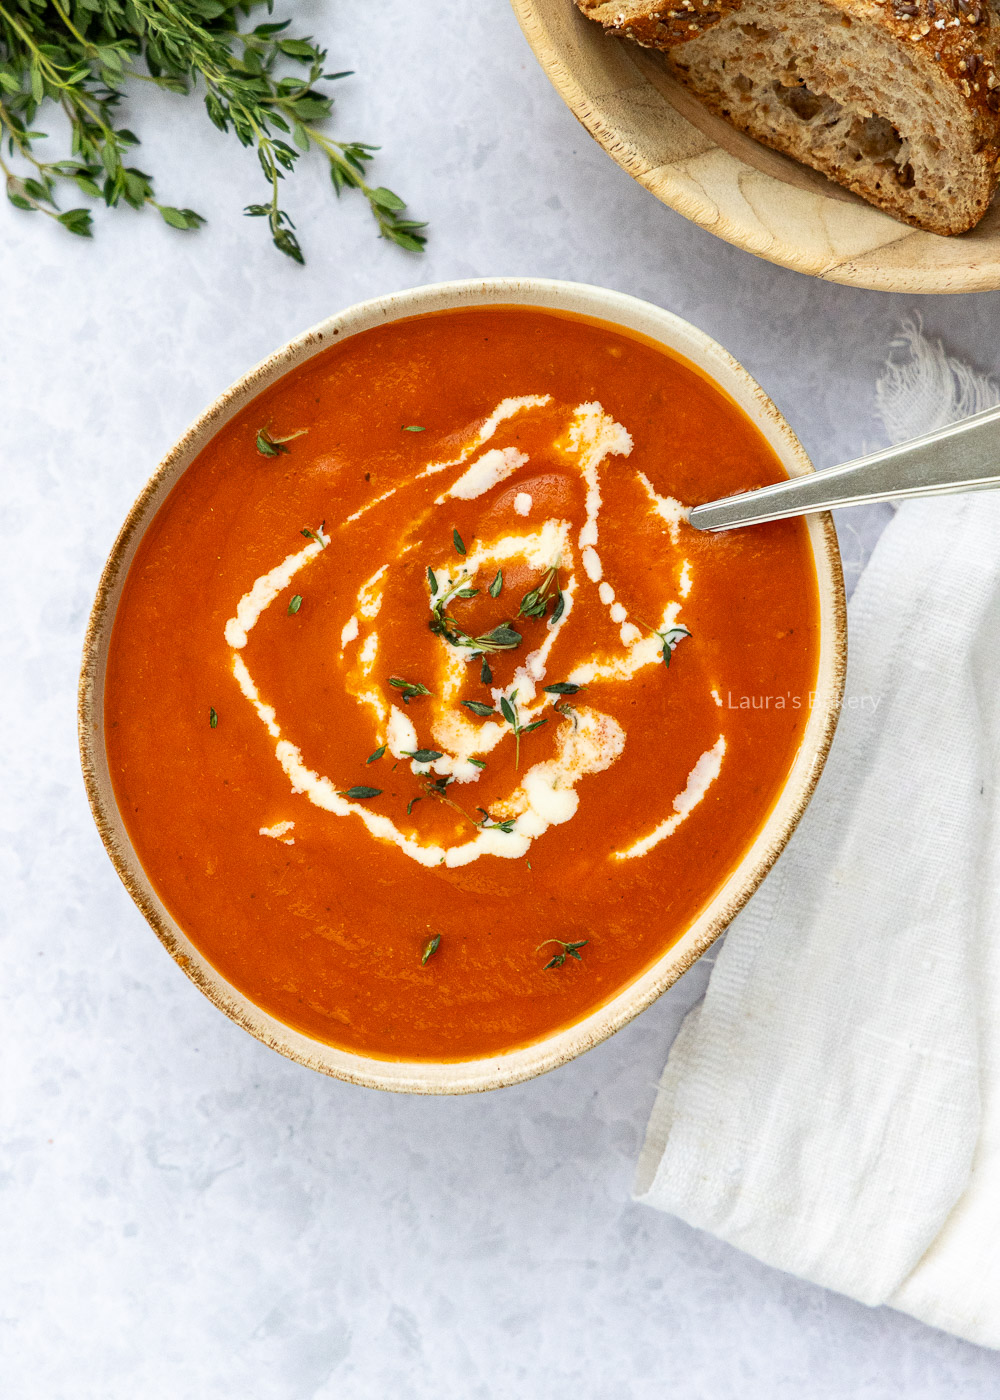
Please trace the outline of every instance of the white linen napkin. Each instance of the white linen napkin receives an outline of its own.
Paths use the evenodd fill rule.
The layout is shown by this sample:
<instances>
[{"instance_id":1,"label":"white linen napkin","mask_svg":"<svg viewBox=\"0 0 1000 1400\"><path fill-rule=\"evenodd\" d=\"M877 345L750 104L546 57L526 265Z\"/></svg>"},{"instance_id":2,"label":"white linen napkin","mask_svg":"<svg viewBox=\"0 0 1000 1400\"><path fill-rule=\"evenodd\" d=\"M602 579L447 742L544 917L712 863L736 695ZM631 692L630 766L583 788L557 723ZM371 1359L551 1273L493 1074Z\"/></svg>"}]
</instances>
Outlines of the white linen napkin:
<instances>
[{"instance_id":1,"label":"white linen napkin","mask_svg":"<svg viewBox=\"0 0 1000 1400\"><path fill-rule=\"evenodd\" d=\"M904 503L879 539L849 607L849 660L845 704L826 769L807 813L774 870L728 931L703 1000L687 1017L665 1067L638 1169L635 1197L711 1232L765 1262L873 1305L885 1303L985 1346L1000 1347L1000 800L1000 491ZM892 440L902 440L997 402L997 388L948 357L913 325L905 327L877 390L881 414Z\"/></svg>"}]
</instances>

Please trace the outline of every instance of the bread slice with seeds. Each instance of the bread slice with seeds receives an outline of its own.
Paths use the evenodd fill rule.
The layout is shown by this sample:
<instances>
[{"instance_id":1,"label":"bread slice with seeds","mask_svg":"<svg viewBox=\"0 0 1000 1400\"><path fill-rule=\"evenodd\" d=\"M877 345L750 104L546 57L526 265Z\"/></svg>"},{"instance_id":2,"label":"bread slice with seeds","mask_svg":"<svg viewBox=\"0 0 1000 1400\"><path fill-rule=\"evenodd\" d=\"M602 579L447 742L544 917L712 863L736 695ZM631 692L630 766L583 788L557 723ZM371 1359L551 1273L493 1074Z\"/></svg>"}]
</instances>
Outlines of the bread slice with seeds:
<instances>
[{"instance_id":1,"label":"bread slice with seeds","mask_svg":"<svg viewBox=\"0 0 1000 1400\"><path fill-rule=\"evenodd\" d=\"M984 214L996 190L1000 152L1000 75L997 71L1000 21L986 0L658 0L575 0L582 12L612 32L664 53L670 70L711 109L754 138L815 168L887 212L916 227L940 234L959 234L974 226Z\"/></svg>"}]
</instances>

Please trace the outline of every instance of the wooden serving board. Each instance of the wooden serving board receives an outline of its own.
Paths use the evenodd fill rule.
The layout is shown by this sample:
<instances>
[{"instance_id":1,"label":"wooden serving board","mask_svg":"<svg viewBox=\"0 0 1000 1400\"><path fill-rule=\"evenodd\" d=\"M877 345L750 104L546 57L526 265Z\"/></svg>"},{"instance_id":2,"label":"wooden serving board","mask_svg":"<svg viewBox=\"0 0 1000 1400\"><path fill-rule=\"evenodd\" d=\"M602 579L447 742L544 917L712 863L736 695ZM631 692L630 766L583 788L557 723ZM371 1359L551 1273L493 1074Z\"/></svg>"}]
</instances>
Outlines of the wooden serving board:
<instances>
[{"instance_id":1,"label":"wooden serving board","mask_svg":"<svg viewBox=\"0 0 1000 1400\"><path fill-rule=\"evenodd\" d=\"M810 275L864 288L910 293L956 293L1000 289L1000 205L996 202L975 230L953 238L916 231L872 207L811 169L764 147L714 115L670 75L659 55L607 34L580 14L572 0L512 0L513 8L532 49L557 91L587 130L623 168L663 202L717 236L760 257Z\"/></svg>"}]
</instances>

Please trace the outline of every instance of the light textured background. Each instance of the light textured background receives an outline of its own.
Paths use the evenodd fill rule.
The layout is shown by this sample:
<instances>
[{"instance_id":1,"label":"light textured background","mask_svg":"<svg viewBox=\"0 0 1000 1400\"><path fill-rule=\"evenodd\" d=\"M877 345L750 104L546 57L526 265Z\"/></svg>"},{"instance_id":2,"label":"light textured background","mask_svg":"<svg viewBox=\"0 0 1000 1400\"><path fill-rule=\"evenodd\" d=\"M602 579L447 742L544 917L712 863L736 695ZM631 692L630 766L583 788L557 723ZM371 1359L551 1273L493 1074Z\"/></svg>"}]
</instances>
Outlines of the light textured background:
<instances>
[{"instance_id":1,"label":"light textured background","mask_svg":"<svg viewBox=\"0 0 1000 1400\"><path fill-rule=\"evenodd\" d=\"M5 1400L324 1400L668 1397L672 1400L920 1400L997 1395L1000 1358L886 1310L872 1311L768 1269L680 1223L629 1202L631 1177L656 1078L683 1013L704 987L704 964L613 1041L540 1081L475 1099L410 1101L333 1083L279 1058L225 1021L171 963L120 887L91 824L77 767L73 703L80 642L100 567L129 504L167 446L220 389L289 336L345 304L417 282L486 274L542 274L609 285L668 306L717 337L764 383L822 466L877 443L873 381L901 317L919 310L929 331L983 370L996 370L999 295L915 300L828 286L755 260L689 225L628 180L574 122L535 64L503 0L364 0L358 5L316 0L298 7L305 24L330 44L332 65L359 71L342 89L336 132L385 143L377 174L433 223L429 252L417 259L372 238L367 209L352 197L335 207L319 165L291 182L287 197L310 261L303 270L282 259L238 209L261 196L255 162L180 99L149 97L129 116L162 197L199 208L211 221L199 235L175 234L150 216L103 217L93 245L0 207L1 708L4 760L0 805L4 1007L0 1388ZM878 529L879 513L853 520L844 538L850 574Z\"/></svg>"}]
</instances>

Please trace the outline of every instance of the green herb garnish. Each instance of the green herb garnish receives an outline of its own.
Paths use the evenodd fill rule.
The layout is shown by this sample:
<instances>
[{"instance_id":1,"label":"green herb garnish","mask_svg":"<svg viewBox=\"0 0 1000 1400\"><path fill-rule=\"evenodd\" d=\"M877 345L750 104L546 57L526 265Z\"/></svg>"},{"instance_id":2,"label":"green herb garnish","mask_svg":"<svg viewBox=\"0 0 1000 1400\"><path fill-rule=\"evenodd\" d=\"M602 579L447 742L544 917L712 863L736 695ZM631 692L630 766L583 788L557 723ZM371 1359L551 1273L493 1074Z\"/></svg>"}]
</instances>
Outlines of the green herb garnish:
<instances>
[{"instance_id":1,"label":"green herb garnish","mask_svg":"<svg viewBox=\"0 0 1000 1400\"><path fill-rule=\"evenodd\" d=\"M468 762L480 769L484 769L488 766L485 761L469 757Z\"/></svg>"},{"instance_id":2,"label":"green herb garnish","mask_svg":"<svg viewBox=\"0 0 1000 1400\"><path fill-rule=\"evenodd\" d=\"M663 633L657 632L656 635L660 638L662 646L662 657L665 665L669 667L673 649L685 638L692 635L686 627L677 626Z\"/></svg>"},{"instance_id":3,"label":"green herb garnish","mask_svg":"<svg viewBox=\"0 0 1000 1400\"><path fill-rule=\"evenodd\" d=\"M299 437L307 434L308 430L304 429L282 437L274 437L267 426L258 430L256 437L256 444L258 452L262 455L269 457L275 457L282 453L289 453L290 451L286 444Z\"/></svg>"},{"instance_id":4,"label":"green herb garnish","mask_svg":"<svg viewBox=\"0 0 1000 1400\"><path fill-rule=\"evenodd\" d=\"M485 703L476 701L462 701L463 706L470 709L474 713L480 716L488 716L494 714L494 707Z\"/></svg>"},{"instance_id":5,"label":"green herb garnish","mask_svg":"<svg viewBox=\"0 0 1000 1400\"><path fill-rule=\"evenodd\" d=\"M427 572L427 578L430 591L432 597L436 595L438 591L438 586L435 574L429 566Z\"/></svg>"},{"instance_id":6,"label":"green herb garnish","mask_svg":"<svg viewBox=\"0 0 1000 1400\"><path fill-rule=\"evenodd\" d=\"M218 714L214 708L210 707L209 722L211 728L214 729L218 726Z\"/></svg>"},{"instance_id":7,"label":"green herb garnish","mask_svg":"<svg viewBox=\"0 0 1000 1400\"><path fill-rule=\"evenodd\" d=\"M547 970L560 967L565 963L567 956L579 962L582 962L580 951L586 945L589 940L582 940L574 942L565 942L553 938L543 942L536 950L537 953L544 947L550 944L557 944L562 951L553 956L542 970Z\"/></svg>"},{"instance_id":8,"label":"green herb garnish","mask_svg":"<svg viewBox=\"0 0 1000 1400\"><path fill-rule=\"evenodd\" d=\"M430 749L419 749L415 751L402 751L403 755L410 758L419 763L431 763L443 757L443 752Z\"/></svg>"},{"instance_id":9,"label":"green herb garnish","mask_svg":"<svg viewBox=\"0 0 1000 1400\"><path fill-rule=\"evenodd\" d=\"M316 532L306 527L300 530L300 534L312 542L319 544L321 548L326 548L329 541L324 535L325 523L325 519Z\"/></svg>"},{"instance_id":10,"label":"green herb garnish","mask_svg":"<svg viewBox=\"0 0 1000 1400\"><path fill-rule=\"evenodd\" d=\"M505 623L493 628L490 632L477 636L472 636L462 628L455 618L446 612L449 603L455 598L467 599L476 596L480 590L468 587L467 576L463 575L438 595L432 590L432 617L428 625L431 631L456 647L467 648L475 653L484 653L516 649L522 641L521 634ZM484 683L492 678L492 671L487 678L484 674ZM489 670L484 665L484 672Z\"/></svg>"},{"instance_id":11,"label":"green herb garnish","mask_svg":"<svg viewBox=\"0 0 1000 1400\"><path fill-rule=\"evenodd\" d=\"M402 430L413 433L417 433L425 431L425 427L418 425L405 425Z\"/></svg>"},{"instance_id":12,"label":"green herb garnish","mask_svg":"<svg viewBox=\"0 0 1000 1400\"><path fill-rule=\"evenodd\" d=\"M408 681L398 677L388 677L388 684L401 691L404 705L408 705L410 699L419 696L429 696L433 694L421 683Z\"/></svg>"},{"instance_id":13,"label":"green herb garnish","mask_svg":"<svg viewBox=\"0 0 1000 1400\"><path fill-rule=\"evenodd\" d=\"M669 667L672 651L683 639L692 635L690 631L684 626L676 626L661 632L646 623L640 618L636 618L637 623L649 633L658 637L661 644L661 653L665 666Z\"/></svg>"},{"instance_id":14,"label":"green herb garnish","mask_svg":"<svg viewBox=\"0 0 1000 1400\"><path fill-rule=\"evenodd\" d=\"M503 696L500 700L500 711L503 718L511 725L515 737L516 749L516 760L515 767L519 769L519 752L520 738L522 734L527 735L547 723L546 719L537 720L526 726L521 725L516 705L517 690L515 689L509 698Z\"/></svg>"},{"instance_id":15,"label":"green herb garnish","mask_svg":"<svg viewBox=\"0 0 1000 1400\"><path fill-rule=\"evenodd\" d=\"M578 693L583 687L578 684L566 682L559 682L543 687L546 693L562 695L572 695Z\"/></svg>"},{"instance_id":16,"label":"green herb garnish","mask_svg":"<svg viewBox=\"0 0 1000 1400\"><path fill-rule=\"evenodd\" d=\"M485 654L483 654L481 667L480 680L482 684L490 684L493 679L493 674Z\"/></svg>"},{"instance_id":17,"label":"green herb garnish","mask_svg":"<svg viewBox=\"0 0 1000 1400\"><path fill-rule=\"evenodd\" d=\"M487 810L481 807L477 807L477 810L483 813L483 820L478 823L479 827L485 830L498 830L508 834L513 834L515 818L506 819L501 821L495 821Z\"/></svg>"},{"instance_id":18,"label":"green herb garnish","mask_svg":"<svg viewBox=\"0 0 1000 1400\"><path fill-rule=\"evenodd\" d=\"M453 527L453 541L454 547L459 554L463 556L467 555L467 549L457 529Z\"/></svg>"},{"instance_id":19,"label":"green herb garnish","mask_svg":"<svg viewBox=\"0 0 1000 1400\"><path fill-rule=\"evenodd\" d=\"M294 595L290 601L287 610L288 614L293 615L297 614L301 607L303 599L301 595Z\"/></svg>"},{"instance_id":20,"label":"green herb garnish","mask_svg":"<svg viewBox=\"0 0 1000 1400\"><path fill-rule=\"evenodd\" d=\"M280 204L281 183L303 154L317 148L328 163L333 189L356 188L366 199L382 236L415 252L425 244L424 224L403 217L404 201L389 189L368 185L364 171L378 148L368 143L335 141L318 128L331 114L333 98L316 84L350 78L351 72L325 72L327 53L310 38L296 38L287 32L290 21L262 23L241 32L237 23L263 0L50 0L3 0L0 13L0 140L21 167L0 160L10 202L22 211L43 213L75 235L92 235L91 211L84 207L58 212L59 190L79 192L110 207L154 208L172 229L195 230L205 221L196 211L159 202L150 176L128 162L139 137L117 122L122 101L137 102L140 82L182 95L202 92L209 120L223 132L233 131L242 146L254 148L269 191L268 202L246 206L244 213L266 219L274 246L300 264L304 258L290 218ZM71 159L39 161L33 147L47 136L37 119L50 103L68 123Z\"/></svg>"},{"instance_id":21,"label":"green herb garnish","mask_svg":"<svg viewBox=\"0 0 1000 1400\"><path fill-rule=\"evenodd\" d=\"M524 595L517 615L537 619L544 617L550 598L550 592L554 584L561 600L561 594L558 589L557 580L557 568L553 567L548 570L541 584Z\"/></svg>"},{"instance_id":22,"label":"green herb garnish","mask_svg":"<svg viewBox=\"0 0 1000 1400\"><path fill-rule=\"evenodd\" d=\"M489 594L495 599L500 595L503 585L503 578L502 569L498 569L496 576L489 586Z\"/></svg>"},{"instance_id":23,"label":"green herb garnish","mask_svg":"<svg viewBox=\"0 0 1000 1400\"><path fill-rule=\"evenodd\" d=\"M338 795L344 796L353 800L366 800L381 795L383 790L367 786L357 786L349 788L345 791L339 791Z\"/></svg>"},{"instance_id":24,"label":"green herb garnish","mask_svg":"<svg viewBox=\"0 0 1000 1400\"><path fill-rule=\"evenodd\" d=\"M386 752L387 748L387 745L381 745L366 758L366 766L382 758Z\"/></svg>"},{"instance_id":25,"label":"green herb garnish","mask_svg":"<svg viewBox=\"0 0 1000 1400\"><path fill-rule=\"evenodd\" d=\"M408 803L406 811L409 817L412 813L413 806L422 799L419 795L410 799Z\"/></svg>"},{"instance_id":26,"label":"green herb garnish","mask_svg":"<svg viewBox=\"0 0 1000 1400\"><path fill-rule=\"evenodd\" d=\"M421 965L425 965L438 949L441 942L441 935L434 935L428 942L425 947L421 959Z\"/></svg>"}]
</instances>

